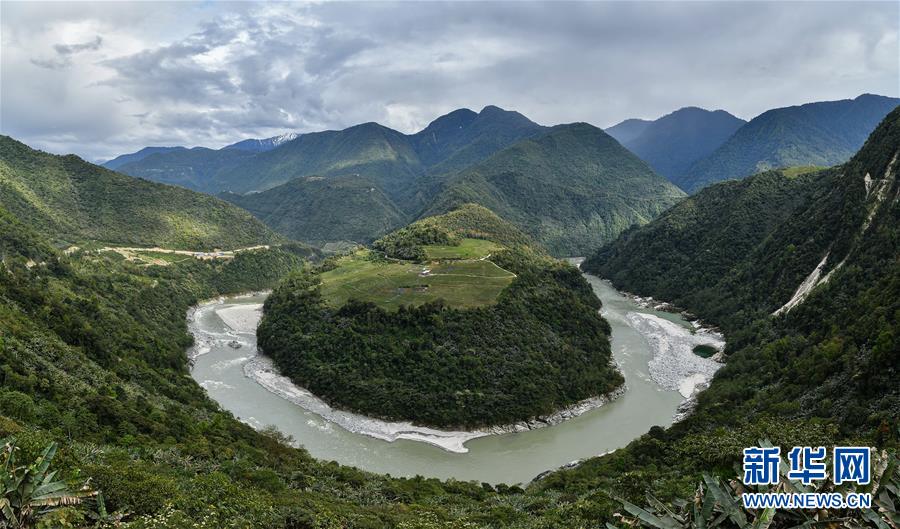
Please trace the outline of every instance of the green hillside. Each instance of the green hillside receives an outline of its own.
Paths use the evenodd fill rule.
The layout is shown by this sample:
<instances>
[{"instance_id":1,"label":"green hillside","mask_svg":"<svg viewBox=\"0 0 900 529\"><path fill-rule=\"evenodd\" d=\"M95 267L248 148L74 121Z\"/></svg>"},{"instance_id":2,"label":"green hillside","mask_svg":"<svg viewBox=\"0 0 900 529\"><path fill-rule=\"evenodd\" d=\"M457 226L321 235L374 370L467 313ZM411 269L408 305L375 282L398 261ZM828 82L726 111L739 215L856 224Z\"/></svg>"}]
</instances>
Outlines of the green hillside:
<instances>
[{"instance_id":1,"label":"green hillside","mask_svg":"<svg viewBox=\"0 0 900 529\"><path fill-rule=\"evenodd\" d=\"M75 156L57 156L34 150L11 138L2 135L0 139L0 205L25 223L59 243L79 243L88 240L127 245L154 246L189 249L234 248L276 242L280 237L246 212L223 201L196 192L125 176L86 162Z\"/></svg>"},{"instance_id":2,"label":"green hillside","mask_svg":"<svg viewBox=\"0 0 900 529\"><path fill-rule=\"evenodd\" d=\"M489 305L495 303L499 295L515 279L515 274L501 268L491 261L472 256L468 257L464 254L476 249L472 242L482 242L472 239L465 239L455 246L423 247L429 262L422 264L406 261L387 260L367 250L363 250L336 260L333 268L320 273L322 299L330 306L340 307L352 300L372 303L388 311L395 311L403 307L420 306L429 303L441 303L452 308L468 308ZM460 252L447 251L453 248Z\"/></svg>"},{"instance_id":3,"label":"green hillside","mask_svg":"<svg viewBox=\"0 0 900 529\"><path fill-rule=\"evenodd\" d=\"M786 180L771 172L741 182L714 185L649 225L623 237L586 263L586 268L613 279L614 283L644 295L665 296L704 318L721 324L729 338L730 362L700 401L720 407L727 402L732 416L765 412L784 416L829 418L846 433L897 436L877 429L897 421L900 404L896 358L900 300L900 245L900 208L897 158L900 154L900 108L891 113L874 132L861 151L843 166ZM811 287L801 296L803 283Z\"/></svg>"},{"instance_id":4,"label":"green hillside","mask_svg":"<svg viewBox=\"0 0 900 529\"><path fill-rule=\"evenodd\" d=\"M514 274L498 266L488 258L504 251L508 247L540 257L543 253L526 235L485 208L471 203L447 214L423 219L377 240L373 245L376 252L363 250L339 258L319 275L323 300L338 308L351 299L373 303L386 310L393 311L405 306L416 306L436 302L455 308L471 308L495 303L499 295L516 278Z\"/></svg>"},{"instance_id":5,"label":"green hillside","mask_svg":"<svg viewBox=\"0 0 900 529\"><path fill-rule=\"evenodd\" d=\"M390 196L422 170L421 164L407 137L401 133L375 123L366 123L340 131L330 131L306 134L273 150L258 154L247 163L217 175L214 186L219 189L240 193L269 189L301 176L333 176L360 175L376 182L380 188Z\"/></svg>"},{"instance_id":6,"label":"green hillside","mask_svg":"<svg viewBox=\"0 0 900 529\"><path fill-rule=\"evenodd\" d=\"M449 211L462 204L475 203L483 205L520 228L542 244L554 255L575 255L584 254L609 241L630 225L646 223L678 200L684 194L653 171L644 163L601 130L586 124L556 126L548 133L522 141L447 179L426 211L426 215Z\"/></svg>"},{"instance_id":7,"label":"green hillside","mask_svg":"<svg viewBox=\"0 0 900 529\"><path fill-rule=\"evenodd\" d=\"M502 240L522 241L524 237L482 208L470 206L463 211L418 222L376 242L377 252L365 251L333 261L312 274L295 275L276 289L266 302L258 334L259 343L283 373L333 405L378 417L441 427L467 427L504 424L540 417L586 398L606 394L624 382L611 360L608 324L598 315L599 301L576 269L523 246L504 247ZM479 216L490 220L483 228L471 222ZM504 239L490 240L494 232L503 234Z\"/></svg>"},{"instance_id":8,"label":"green hillside","mask_svg":"<svg viewBox=\"0 0 900 529\"><path fill-rule=\"evenodd\" d=\"M479 499L499 495L476 484L445 484L433 479L391 479L312 459L304 450L289 447L277 432L258 432L221 409L189 375L185 350L191 343L184 316L192 304L218 295L270 288L281 278L304 265L299 256L283 249L247 251L228 261L185 260L166 266L143 266L126 261L114 253L76 252L68 256L53 248L42 236L0 208L0 411L0 439L16 438L18 463L32 463L51 441L61 446L50 468L74 491L85 484L102 493L108 519L99 526L122 526L134 529L200 527L338 527L351 523L372 527L432 520L436 528L453 519L438 507L423 507L432 498L451 499L467 509L480 510ZM99 501L90 500L44 516L38 528L97 527ZM367 506L361 498L371 491L382 498Z\"/></svg>"},{"instance_id":9,"label":"green hillside","mask_svg":"<svg viewBox=\"0 0 900 529\"><path fill-rule=\"evenodd\" d=\"M779 171L768 171L740 181L723 182L709 187L679 203L650 224L626 231L615 241L605 246L585 261L583 268L613 281L618 287L628 291L651 293L655 297L698 311L722 325L732 318L745 318L744 299L735 299L725 286L740 265L745 265L754 249L789 221L793 215L805 209L813 198L820 194L834 176L832 171L808 173L792 178ZM771 289L776 285L768 285L760 296L774 304L778 302ZM769 312L778 307L769 306Z\"/></svg>"},{"instance_id":10,"label":"green hillside","mask_svg":"<svg viewBox=\"0 0 900 529\"><path fill-rule=\"evenodd\" d=\"M769 169L802 165L829 166L845 162L853 156L882 119L900 103L900 99L868 94L864 94L852 100L821 102L770 110L758 116L742 127L711 155L699 161L676 183L691 194L712 183L726 179L741 178Z\"/></svg>"},{"instance_id":11,"label":"green hillside","mask_svg":"<svg viewBox=\"0 0 900 529\"><path fill-rule=\"evenodd\" d=\"M392 258L409 259L422 261L427 257L426 244L433 253L436 245L456 248L462 240L469 239L485 241L514 248L520 248L543 254L543 249L523 232L485 207L469 203L461 206L451 212L418 220L410 225L375 241L374 247Z\"/></svg>"},{"instance_id":12,"label":"green hillside","mask_svg":"<svg viewBox=\"0 0 900 529\"><path fill-rule=\"evenodd\" d=\"M276 231L290 238L314 244L319 244L331 241L351 241L359 243L366 243L405 224L406 218L370 177L352 176L321 177L317 176L296 178L285 184L263 192L240 195L232 193L222 193L220 197L245 209Z\"/></svg>"},{"instance_id":13,"label":"green hillside","mask_svg":"<svg viewBox=\"0 0 900 529\"><path fill-rule=\"evenodd\" d=\"M119 172L132 176L166 184L175 185L198 191L212 194L218 191L216 180L217 175L252 158L254 153L236 149L217 150L200 147L190 149L180 148L159 152L117 165L115 160L103 165Z\"/></svg>"}]
</instances>

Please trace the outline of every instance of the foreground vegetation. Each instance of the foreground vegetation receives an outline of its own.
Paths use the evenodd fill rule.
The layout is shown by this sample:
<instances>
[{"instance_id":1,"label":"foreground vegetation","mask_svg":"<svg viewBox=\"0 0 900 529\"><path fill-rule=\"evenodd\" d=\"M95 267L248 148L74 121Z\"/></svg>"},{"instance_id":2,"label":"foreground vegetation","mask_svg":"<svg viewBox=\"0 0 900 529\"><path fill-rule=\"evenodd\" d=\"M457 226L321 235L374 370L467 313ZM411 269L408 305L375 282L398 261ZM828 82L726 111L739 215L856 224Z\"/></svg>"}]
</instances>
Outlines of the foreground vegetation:
<instances>
[{"instance_id":1,"label":"foreground vegetation","mask_svg":"<svg viewBox=\"0 0 900 529\"><path fill-rule=\"evenodd\" d=\"M365 252L340 259L318 273L296 274L277 288L267 300L258 333L259 344L285 374L329 403L374 416L450 428L504 424L541 417L584 399L608 393L623 383L621 376L611 362L607 323L598 315L599 302L577 269L521 245L502 249L488 259L462 260L457 258L488 246L462 238L439 217L409 226L375 243L387 256ZM424 257L436 250L454 259L418 264L409 260L394 260L397 256ZM490 220L483 225L504 225L485 209L470 210ZM448 221L452 226L460 218L457 214Z\"/></svg>"},{"instance_id":2,"label":"foreground vegetation","mask_svg":"<svg viewBox=\"0 0 900 529\"><path fill-rule=\"evenodd\" d=\"M303 264L305 246L242 252L227 261L184 260L161 266L129 262L114 252L77 252L68 256L49 245L45 238L0 209L0 438L14 436L18 463L3 470L32 465L52 442L59 446L53 466L59 472L54 479L76 493L87 483L93 493L45 514L41 505L34 509L42 528L103 526L118 519L131 527L178 528L196 524L201 527L384 527L419 518L423 510L438 524L449 515L437 504L456 497L462 505L495 494L475 484L440 483L436 480L395 480L313 460L304 451L289 447L277 432L257 432L220 409L188 375L185 349L191 342L184 315L198 300L223 294L268 288ZM414 507L440 497L435 505Z\"/></svg>"}]
</instances>

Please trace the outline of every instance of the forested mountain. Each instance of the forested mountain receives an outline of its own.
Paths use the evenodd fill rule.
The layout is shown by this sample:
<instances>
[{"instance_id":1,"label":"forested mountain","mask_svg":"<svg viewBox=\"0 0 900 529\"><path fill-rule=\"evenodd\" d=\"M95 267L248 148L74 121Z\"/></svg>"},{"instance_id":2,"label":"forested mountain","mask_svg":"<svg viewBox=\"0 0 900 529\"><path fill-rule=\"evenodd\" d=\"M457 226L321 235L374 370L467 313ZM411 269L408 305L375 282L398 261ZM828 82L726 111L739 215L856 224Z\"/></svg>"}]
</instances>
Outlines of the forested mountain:
<instances>
[{"instance_id":1,"label":"forested mountain","mask_svg":"<svg viewBox=\"0 0 900 529\"><path fill-rule=\"evenodd\" d=\"M658 173L664 176L680 187L684 184L682 178L687 170L697 161L709 155L725 142L728 138L746 122L722 110L711 111L694 107L685 107L649 123L641 122L636 134L631 132L635 129L630 120L606 130L624 146L644 160Z\"/></svg>"},{"instance_id":2,"label":"forested mountain","mask_svg":"<svg viewBox=\"0 0 900 529\"><path fill-rule=\"evenodd\" d=\"M149 148L130 155L123 155L107 163L127 174L161 182L170 183L213 194L224 192L242 193L266 190L302 176L347 176L356 174L373 180L393 198L403 195L403 202L415 200L414 179L429 171L442 174L481 160L500 149L545 129L518 113L488 105L479 114L467 109L459 109L437 119L419 133L406 135L375 123L366 123L338 131L326 131L302 135L288 134L262 140L248 139L217 150L202 148L172 148L171 152L158 152Z\"/></svg>"},{"instance_id":3,"label":"forested mountain","mask_svg":"<svg viewBox=\"0 0 900 529\"><path fill-rule=\"evenodd\" d=\"M788 177L781 171L767 171L739 181L729 181L713 185L679 203L646 226L632 228L585 261L583 268L610 279L619 287L631 291L637 291L696 310L722 324L722 318L738 317L745 299L731 299L734 293L727 291L725 286L736 269L745 264L754 249L788 222L792 215L806 208L813 197L818 196L833 177L833 171L827 170ZM778 303L771 295L768 284L764 297L773 304ZM778 307L769 306L769 312Z\"/></svg>"},{"instance_id":4,"label":"forested mountain","mask_svg":"<svg viewBox=\"0 0 900 529\"><path fill-rule=\"evenodd\" d=\"M343 176L357 174L373 180L389 195L408 183L424 169L406 135L375 123L365 123L339 131L329 131L305 134L293 141L273 150L259 154L246 163L225 171L215 177L215 188L239 193L266 190L301 176Z\"/></svg>"},{"instance_id":5,"label":"forested mountain","mask_svg":"<svg viewBox=\"0 0 900 529\"><path fill-rule=\"evenodd\" d=\"M477 113L463 108L437 119L419 133L408 136L371 122L339 131L306 134L273 150L253 155L243 163L202 181L214 188L235 189L220 196L250 211L279 233L311 244L339 240L367 243L417 217L449 211L462 204L473 202L493 208L558 254L588 251L632 224L646 222L673 203L682 194L600 130L585 124L550 128L537 125L520 114L490 106ZM257 188L264 191L244 193Z\"/></svg>"},{"instance_id":6,"label":"forested mountain","mask_svg":"<svg viewBox=\"0 0 900 529\"><path fill-rule=\"evenodd\" d=\"M761 174L741 182L730 182L711 186L648 225L624 235L585 263L586 268L612 279L615 284L643 295L664 296L726 329L731 356L709 390L701 396L701 408L721 421L723 409L732 417L765 413L791 417L827 417L849 434L896 437L883 426L897 423L900 400L897 357L900 328L900 189L897 160L900 155L900 112L897 108L880 124L860 151L846 164L788 181L777 173Z\"/></svg>"},{"instance_id":7,"label":"forested mountain","mask_svg":"<svg viewBox=\"0 0 900 529\"><path fill-rule=\"evenodd\" d=\"M116 170L120 167L126 164L139 161L151 155L159 153L164 153L179 150L183 150L186 148L178 146L180 147L146 147L136 152L128 154L124 154L116 157L101 164L100 165L109 169Z\"/></svg>"},{"instance_id":8,"label":"forested mountain","mask_svg":"<svg viewBox=\"0 0 900 529\"><path fill-rule=\"evenodd\" d=\"M405 224L408 219L381 190L373 179L359 175L327 177L316 176L299 177L275 188L261 192L242 195L224 192L220 197L245 209L273 229L290 238L316 244L332 241L351 241L359 243L366 243Z\"/></svg>"},{"instance_id":9,"label":"forested mountain","mask_svg":"<svg viewBox=\"0 0 900 529\"><path fill-rule=\"evenodd\" d=\"M499 150L520 140L537 134L548 129L533 122L518 112L505 110L495 106L486 106L479 114L467 109L460 109L437 119L424 129L410 137L423 163L431 173L440 174L463 168L488 157Z\"/></svg>"},{"instance_id":10,"label":"forested mountain","mask_svg":"<svg viewBox=\"0 0 900 529\"><path fill-rule=\"evenodd\" d=\"M116 171L143 179L182 187L206 193L215 193L218 188L215 179L219 173L253 158L256 153L247 150L235 149L214 150L203 147L195 147L190 149L180 148L169 151L152 154L139 160L126 163L116 167Z\"/></svg>"},{"instance_id":11,"label":"forested mountain","mask_svg":"<svg viewBox=\"0 0 900 529\"><path fill-rule=\"evenodd\" d=\"M73 155L57 156L38 151L6 136L0 136L0 206L28 225L59 242L75 243L90 240L112 243L148 246L156 245L188 249L233 248L274 242L281 239L262 223L244 211L221 200L188 190L129 177L86 162Z\"/></svg>"},{"instance_id":12,"label":"forested mountain","mask_svg":"<svg viewBox=\"0 0 900 529\"><path fill-rule=\"evenodd\" d=\"M544 254L544 249L533 239L509 222L501 218L492 211L477 204L464 204L453 211L437 216L427 217L416 222L411 226L435 226L450 233L456 237L480 239L492 241L507 247L513 247L526 246L537 253Z\"/></svg>"},{"instance_id":13,"label":"forested mountain","mask_svg":"<svg viewBox=\"0 0 900 529\"><path fill-rule=\"evenodd\" d=\"M802 165L829 166L845 162L856 152L881 120L900 103L900 99L868 94L864 94L854 99L814 103L770 110L753 119L741 128L711 155L699 161L684 174L681 187L691 193L720 180L745 177L768 169Z\"/></svg>"},{"instance_id":14,"label":"forested mountain","mask_svg":"<svg viewBox=\"0 0 900 529\"><path fill-rule=\"evenodd\" d=\"M487 159L448 178L442 182L426 212L432 214L449 211L464 203L481 204L522 229L541 243L554 255L579 255L613 239L618 233L632 225L645 223L679 200L684 194L600 129L584 123L558 126L544 134L518 142Z\"/></svg>"},{"instance_id":15,"label":"forested mountain","mask_svg":"<svg viewBox=\"0 0 900 529\"><path fill-rule=\"evenodd\" d=\"M611 393L625 381L611 360L608 325L599 314L599 301L577 269L526 246L527 237L483 207L470 205L447 215L423 219L376 242L374 248L384 254L366 251L331 262L310 274L295 275L278 287L266 301L258 333L259 345L285 375L334 406L392 420L409 420L418 424L448 428L491 426L538 419L583 400Z\"/></svg>"},{"instance_id":16,"label":"forested mountain","mask_svg":"<svg viewBox=\"0 0 900 529\"><path fill-rule=\"evenodd\" d=\"M256 153L268 151L293 140L300 136L298 133L286 133L284 134L264 139L247 139L225 146L220 150L226 150L233 149L247 151Z\"/></svg>"}]
</instances>

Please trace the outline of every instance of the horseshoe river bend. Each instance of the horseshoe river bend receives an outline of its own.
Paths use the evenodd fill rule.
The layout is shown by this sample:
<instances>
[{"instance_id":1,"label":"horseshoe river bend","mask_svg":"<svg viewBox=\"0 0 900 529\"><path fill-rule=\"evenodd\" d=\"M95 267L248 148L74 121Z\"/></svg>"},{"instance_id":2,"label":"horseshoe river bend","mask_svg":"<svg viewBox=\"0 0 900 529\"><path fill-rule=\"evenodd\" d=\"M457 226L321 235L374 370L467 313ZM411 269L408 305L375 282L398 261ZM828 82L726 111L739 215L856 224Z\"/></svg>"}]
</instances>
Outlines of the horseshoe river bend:
<instances>
[{"instance_id":1,"label":"horseshoe river bend","mask_svg":"<svg viewBox=\"0 0 900 529\"><path fill-rule=\"evenodd\" d=\"M705 386L721 363L693 354L695 345L710 345L720 350L724 347L724 337L684 319L680 314L651 309L646 302L618 292L609 283L591 275L584 274L603 304L602 315L610 322L613 357L625 377L627 389L610 402L595 402L569 410L550 426L511 432L448 432L419 427L406 423L390 423L334 409L279 374L267 359L257 353L255 331L266 294L258 294L220 298L197 305L188 314L189 328L196 342L188 353L193 362L192 377L224 408L255 428L274 426L315 457L394 476L423 476L495 483L526 483L545 471L620 448L655 425L668 426L696 391Z\"/></svg>"}]
</instances>

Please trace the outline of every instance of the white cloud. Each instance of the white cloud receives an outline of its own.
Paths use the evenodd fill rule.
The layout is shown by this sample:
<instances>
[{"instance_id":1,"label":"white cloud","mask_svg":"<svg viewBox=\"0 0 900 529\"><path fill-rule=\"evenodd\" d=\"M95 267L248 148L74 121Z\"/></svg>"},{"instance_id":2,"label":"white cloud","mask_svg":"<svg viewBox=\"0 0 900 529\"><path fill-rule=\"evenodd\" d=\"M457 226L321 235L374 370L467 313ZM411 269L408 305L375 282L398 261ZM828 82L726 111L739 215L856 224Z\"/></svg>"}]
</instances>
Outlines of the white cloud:
<instances>
[{"instance_id":1,"label":"white cloud","mask_svg":"<svg viewBox=\"0 0 900 529\"><path fill-rule=\"evenodd\" d=\"M3 2L2 11L0 130L37 147L99 159L147 145L223 145L245 137L342 127L373 120L408 132L422 127L438 115L463 106L477 110L489 103L517 110L544 124L584 120L604 127L627 117L656 117L685 105L724 108L747 119L769 108L817 100L847 98L866 92L898 96L898 3L738 3L734 2L604 3L326 3L322 4L196 3L106 3L24 4Z\"/></svg>"}]
</instances>

